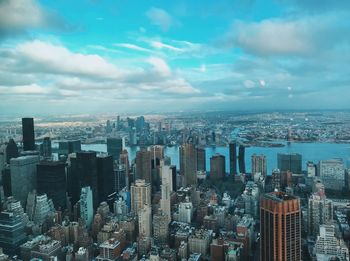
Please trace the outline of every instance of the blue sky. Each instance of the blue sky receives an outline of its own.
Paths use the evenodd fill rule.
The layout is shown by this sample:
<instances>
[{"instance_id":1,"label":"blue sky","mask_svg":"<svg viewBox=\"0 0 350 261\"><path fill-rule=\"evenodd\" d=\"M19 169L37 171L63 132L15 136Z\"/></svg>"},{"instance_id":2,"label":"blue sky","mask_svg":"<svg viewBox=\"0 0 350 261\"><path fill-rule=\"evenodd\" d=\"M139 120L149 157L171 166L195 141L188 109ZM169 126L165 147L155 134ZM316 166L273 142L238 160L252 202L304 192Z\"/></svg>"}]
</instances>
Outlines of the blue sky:
<instances>
[{"instance_id":1,"label":"blue sky","mask_svg":"<svg viewBox=\"0 0 350 261\"><path fill-rule=\"evenodd\" d=\"M349 109L350 76L350 1L302 0L291 0L257 1L253 0L193 1L138 1L100 0L78 1L0 0L0 114L37 114L125 112L137 113L197 110L270 110L293 109Z\"/></svg>"}]
</instances>

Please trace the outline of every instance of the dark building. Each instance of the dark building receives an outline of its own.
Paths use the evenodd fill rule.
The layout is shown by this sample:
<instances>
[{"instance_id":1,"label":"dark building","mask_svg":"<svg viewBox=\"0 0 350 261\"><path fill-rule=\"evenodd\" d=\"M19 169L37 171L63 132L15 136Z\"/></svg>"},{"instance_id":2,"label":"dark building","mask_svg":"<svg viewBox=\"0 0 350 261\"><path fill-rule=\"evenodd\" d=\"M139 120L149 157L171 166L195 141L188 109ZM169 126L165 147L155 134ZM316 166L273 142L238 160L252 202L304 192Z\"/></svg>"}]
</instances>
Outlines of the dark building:
<instances>
[{"instance_id":1,"label":"dark building","mask_svg":"<svg viewBox=\"0 0 350 261\"><path fill-rule=\"evenodd\" d=\"M67 140L65 141L59 141L59 143L58 154L65 155L67 155L71 153L75 153L81 151L81 141L79 140L71 140L67 141Z\"/></svg>"},{"instance_id":2,"label":"dark building","mask_svg":"<svg viewBox=\"0 0 350 261\"><path fill-rule=\"evenodd\" d=\"M40 149L41 155L45 158L51 158L52 154L51 140L50 137L46 137L43 139L43 143L40 145Z\"/></svg>"},{"instance_id":3,"label":"dark building","mask_svg":"<svg viewBox=\"0 0 350 261\"><path fill-rule=\"evenodd\" d=\"M239 172L242 173L246 173L245 162L245 147L244 145L240 145L239 148Z\"/></svg>"},{"instance_id":4,"label":"dark building","mask_svg":"<svg viewBox=\"0 0 350 261\"><path fill-rule=\"evenodd\" d=\"M34 119L32 118L22 118L22 126L23 144L23 150L26 151L31 151L35 150L35 145L34 126Z\"/></svg>"},{"instance_id":5,"label":"dark building","mask_svg":"<svg viewBox=\"0 0 350 261\"><path fill-rule=\"evenodd\" d=\"M236 143L231 143L229 144L229 148L230 166L230 175L232 175L233 176L237 174L237 151L236 147L237 147Z\"/></svg>"},{"instance_id":6,"label":"dark building","mask_svg":"<svg viewBox=\"0 0 350 261\"><path fill-rule=\"evenodd\" d=\"M302 155L300 154L294 153L296 154L286 154L278 153L277 158L278 163L278 167L280 170L281 171L290 171L295 174L301 174L302 172Z\"/></svg>"},{"instance_id":7,"label":"dark building","mask_svg":"<svg viewBox=\"0 0 350 261\"><path fill-rule=\"evenodd\" d=\"M76 204L80 197L81 188L83 187L90 186L92 190L93 194L93 201L94 209L98 207L99 204L98 199L98 190L97 167L96 152L90 151L82 151L76 153L76 157L73 157L70 159L71 163L68 180L69 186L69 193L72 199L71 200L72 205Z\"/></svg>"},{"instance_id":8,"label":"dark building","mask_svg":"<svg viewBox=\"0 0 350 261\"><path fill-rule=\"evenodd\" d=\"M136 153L136 176L135 180L138 179L143 179L147 182L145 183L151 183L152 181L151 162L151 152L144 148L141 149L141 150Z\"/></svg>"},{"instance_id":9,"label":"dark building","mask_svg":"<svg viewBox=\"0 0 350 261\"><path fill-rule=\"evenodd\" d=\"M185 186L192 185L196 185L197 183L197 167L196 154L196 150L192 143L186 143L182 145L181 145L179 149L180 169L180 175L182 176L183 180L183 185Z\"/></svg>"},{"instance_id":10,"label":"dark building","mask_svg":"<svg viewBox=\"0 0 350 261\"><path fill-rule=\"evenodd\" d=\"M173 185L172 189L173 191L177 191L177 174L176 165L171 165L170 167L172 174L172 187Z\"/></svg>"},{"instance_id":11,"label":"dark building","mask_svg":"<svg viewBox=\"0 0 350 261\"><path fill-rule=\"evenodd\" d=\"M136 127L136 130L139 132L143 130L145 126L145 120L144 116L141 116L137 118L135 123Z\"/></svg>"},{"instance_id":12,"label":"dark building","mask_svg":"<svg viewBox=\"0 0 350 261\"><path fill-rule=\"evenodd\" d=\"M58 161L41 161L37 166L37 188L38 194L46 193L48 197L52 199L53 202L56 209L61 208L63 211L66 207L66 193L67 189L66 176L66 170L65 172L66 164Z\"/></svg>"},{"instance_id":13,"label":"dark building","mask_svg":"<svg viewBox=\"0 0 350 261\"><path fill-rule=\"evenodd\" d=\"M260 205L260 261L291 260L296 261L301 260L301 223L300 200L296 197L288 195L282 192L272 192L264 195L261 200Z\"/></svg>"},{"instance_id":14,"label":"dark building","mask_svg":"<svg viewBox=\"0 0 350 261\"><path fill-rule=\"evenodd\" d=\"M214 154L210 159L210 179L218 179L220 180L224 178L226 174L225 163L225 158L224 156L219 154Z\"/></svg>"},{"instance_id":15,"label":"dark building","mask_svg":"<svg viewBox=\"0 0 350 261\"><path fill-rule=\"evenodd\" d=\"M197 156L197 170L200 171L206 171L206 153L205 148L196 148Z\"/></svg>"},{"instance_id":16,"label":"dark building","mask_svg":"<svg viewBox=\"0 0 350 261\"><path fill-rule=\"evenodd\" d=\"M96 159L97 161L97 165L98 185L98 189L99 197L98 195L99 201L98 199L99 202L106 201L109 195L113 193L114 191L114 180L115 178L113 166L113 158L111 155L101 154L103 155L98 155Z\"/></svg>"},{"instance_id":17,"label":"dark building","mask_svg":"<svg viewBox=\"0 0 350 261\"><path fill-rule=\"evenodd\" d=\"M17 158L19 155L18 149L17 145L13 139L10 139L6 147L6 160L7 164L10 164L10 159L13 158Z\"/></svg>"},{"instance_id":18,"label":"dark building","mask_svg":"<svg viewBox=\"0 0 350 261\"><path fill-rule=\"evenodd\" d=\"M111 138L107 138L107 150L108 154L112 155L113 159L114 160L118 161L121 153L122 153L123 149L123 139L118 137L109 137Z\"/></svg>"},{"instance_id":19,"label":"dark building","mask_svg":"<svg viewBox=\"0 0 350 261\"><path fill-rule=\"evenodd\" d=\"M5 254L7 254L11 256L19 254L20 250L20 245L26 242L26 236L23 223L21 217L12 212L4 211L0 213L0 246L3 250Z\"/></svg>"}]
</instances>

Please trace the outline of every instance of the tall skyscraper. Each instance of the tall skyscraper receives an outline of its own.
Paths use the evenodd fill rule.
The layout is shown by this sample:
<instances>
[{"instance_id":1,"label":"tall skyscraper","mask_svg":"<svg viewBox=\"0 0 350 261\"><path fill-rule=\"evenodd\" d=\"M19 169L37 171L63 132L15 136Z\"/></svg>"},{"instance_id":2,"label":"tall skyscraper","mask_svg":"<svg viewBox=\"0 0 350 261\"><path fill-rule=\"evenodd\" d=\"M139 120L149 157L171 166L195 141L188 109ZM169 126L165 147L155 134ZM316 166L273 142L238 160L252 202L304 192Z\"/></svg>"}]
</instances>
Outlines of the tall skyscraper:
<instances>
[{"instance_id":1,"label":"tall skyscraper","mask_svg":"<svg viewBox=\"0 0 350 261\"><path fill-rule=\"evenodd\" d=\"M152 210L151 205L145 204L140 210L139 208L138 214L139 234L140 237L150 237L152 233Z\"/></svg>"},{"instance_id":2,"label":"tall skyscraper","mask_svg":"<svg viewBox=\"0 0 350 261\"><path fill-rule=\"evenodd\" d=\"M93 210L93 197L91 188L88 185L87 187L83 187L81 190L80 201L80 217L84 220L86 227L91 228L91 223L92 225L94 211Z\"/></svg>"},{"instance_id":3,"label":"tall skyscraper","mask_svg":"<svg viewBox=\"0 0 350 261\"><path fill-rule=\"evenodd\" d=\"M168 216L161 211L163 210L158 210L158 213L153 216L153 237L156 244L160 244L161 245L163 244L167 244L169 232L169 229Z\"/></svg>"},{"instance_id":4,"label":"tall skyscraper","mask_svg":"<svg viewBox=\"0 0 350 261\"><path fill-rule=\"evenodd\" d=\"M66 177L66 163L61 162L57 161L41 161L37 166L37 192L40 194L46 194L53 202L56 208L61 208L61 210L64 210L66 206L66 192L67 188Z\"/></svg>"},{"instance_id":5,"label":"tall skyscraper","mask_svg":"<svg viewBox=\"0 0 350 261\"><path fill-rule=\"evenodd\" d=\"M205 148L196 148L197 156L197 170L200 171L206 171L206 153Z\"/></svg>"},{"instance_id":6,"label":"tall skyscraper","mask_svg":"<svg viewBox=\"0 0 350 261\"><path fill-rule=\"evenodd\" d=\"M52 157L52 152L51 141L50 137L45 137L43 140L42 144L40 146L40 150L41 154L44 158L49 159Z\"/></svg>"},{"instance_id":7,"label":"tall skyscraper","mask_svg":"<svg viewBox=\"0 0 350 261\"><path fill-rule=\"evenodd\" d=\"M321 175L319 175L326 189L338 190L342 190L345 185L345 173L344 164L342 159L332 159L330 160L323 160L319 162L319 168L318 166L319 174Z\"/></svg>"},{"instance_id":8,"label":"tall skyscraper","mask_svg":"<svg viewBox=\"0 0 350 261\"><path fill-rule=\"evenodd\" d=\"M239 172L242 173L246 173L245 162L245 147L244 145L240 145L239 148Z\"/></svg>"},{"instance_id":9,"label":"tall skyscraper","mask_svg":"<svg viewBox=\"0 0 350 261\"><path fill-rule=\"evenodd\" d=\"M94 209L98 207L99 204L98 199L98 188L97 167L96 152L90 151L82 151L76 153L76 157L70 157L70 164L71 162L69 177L69 189L72 200L71 200L73 205L79 200L81 188L83 187L90 186L93 194L93 203Z\"/></svg>"},{"instance_id":10,"label":"tall skyscraper","mask_svg":"<svg viewBox=\"0 0 350 261\"><path fill-rule=\"evenodd\" d=\"M20 216L12 212L8 211L4 211L0 213L0 246L6 254L13 256L19 254L19 249L20 245L26 242L26 236L25 232L24 225Z\"/></svg>"},{"instance_id":11,"label":"tall skyscraper","mask_svg":"<svg viewBox=\"0 0 350 261\"><path fill-rule=\"evenodd\" d=\"M128 152L127 150L123 150L122 154L120 156L120 164L125 171L125 184L128 189L130 188L130 167L129 163Z\"/></svg>"},{"instance_id":12,"label":"tall skyscraper","mask_svg":"<svg viewBox=\"0 0 350 261\"><path fill-rule=\"evenodd\" d=\"M151 152L144 148L141 149L141 150L136 153L136 179L143 179L148 183L152 183L151 164Z\"/></svg>"},{"instance_id":13,"label":"tall skyscraper","mask_svg":"<svg viewBox=\"0 0 350 261\"><path fill-rule=\"evenodd\" d=\"M286 260L301 261L301 215L300 202L299 198L294 197L281 192L273 192L264 195L261 200L260 205L260 261L273 261Z\"/></svg>"},{"instance_id":14,"label":"tall skyscraper","mask_svg":"<svg viewBox=\"0 0 350 261\"><path fill-rule=\"evenodd\" d=\"M37 188L37 170L36 165L39 161L39 156L22 156L17 158L12 158L10 161L10 168L11 176L10 174L12 196L19 200L23 206L25 205L27 198L28 193Z\"/></svg>"},{"instance_id":15,"label":"tall skyscraper","mask_svg":"<svg viewBox=\"0 0 350 261\"><path fill-rule=\"evenodd\" d=\"M229 145L229 149L230 167L230 175L233 176L237 174L237 154L236 143L230 143Z\"/></svg>"},{"instance_id":16,"label":"tall skyscraper","mask_svg":"<svg viewBox=\"0 0 350 261\"><path fill-rule=\"evenodd\" d=\"M172 191L177 191L177 176L176 165L171 165L170 167L172 174Z\"/></svg>"},{"instance_id":17,"label":"tall skyscraper","mask_svg":"<svg viewBox=\"0 0 350 261\"><path fill-rule=\"evenodd\" d=\"M252 172L251 174L254 176L255 174L259 173L264 177L266 177L267 173L267 169L266 156L264 155L259 155L253 154L251 158Z\"/></svg>"},{"instance_id":18,"label":"tall skyscraper","mask_svg":"<svg viewBox=\"0 0 350 261\"><path fill-rule=\"evenodd\" d=\"M13 139L10 139L7 145L6 146L5 154L6 156L6 160L7 164L11 164L10 163L11 158L17 158L19 155L18 149L17 145Z\"/></svg>"},{"instance_id":19,"label":"tall skyscraper","mask_svg":"<svg viewBox=\"0 0 350 261\"><path fill-rule=\"evenodd\" d=\"M107 150L108 154L112 155L113 159L114 160L118 161L121 153L122 153L123 149L123 138L119 137L110 137L108 138L107 139Z\"/></svg>"},{"instance_id":20,"label":"tall skyscraper","mask_svg":"<svg viewBox=\"0 0 350 261\"><path fill-rule=\"evenodd\" d=\"M172 187L172 175L170 167L166 165L165 165L161 167L162 184L161 185L161 199L160 204L162 212L167 216L168 220L168 225L171 221L171 211L170 194Z\"/></svg>"},{"instance_id":21,"label":"tall skyscraper","mask_svg":"<svg viewBox=\"0 0 350 261\"><path fill-rule=\"evenodd\" d=\"M196 150L192 144L188 143L181 145L179 149L180 167L180 174L183 178L184 184L182 185L186 186L191 185L196 185L197 183L197 167L196 154Z\"/></svg>"},{"instance_id":22,"label":"tall skyscraper","mask_svg":"<svg viewBox=\"0 0 350 261\"><path fill-rule=\"evenodd\" d=\"M113 159L112 155L104 154L99 154L96 158L97 173L98 179L98 202L106 201L109 195L115 192L114 187L115 177L115 173L113 167Z\"/></svg>"},{"instance_id":23,"label":"tall skyscraper","mask_svg":"<svg viewBox=\"0 0 350 261\"><path fill-rule=\"evenodd\" d=\"M295 174L301 174L302 172L302 155L297 153L292 154L288 154L278 153L277 156L278 165L278 169L280 169L280 171L290 171Z\"/></svg>"},{"instance_id":24,"label":"tall skyscraper","mask_svg":"<svg viewBox=\"0 0 350 261\"><path fill-rule=\"evenodd\" d=\"M34 119L32 118L22 118L22 126L23 144L23 149L24 151L28 151L35 150L35 144L34 125Z\"/></svg>"},{"instance_id":25,"label":"tall skyscraper","mask_svg":"<svg viewBox=\"0 0 350 261\"><path fill-rule=\"evenodd\" d=\"M225 158L224 156L219 154L214 154L210 159L210 178L213 179L217 179L219 180L224 178L226 174L225 162Z\"/></svg>"},{"instance_id":26,"label":"tall skyscraper","mask_svg":"<svg viewBox=\"0 0 350 261\"><path fill-rule=\"evenodd\" d=\"M151 206L151 187L150 183L146 183L145 180L136 180L134 184L131 185L131 211L134 211L137 216L139 210L146 204L146 205Z\"/></svg>"},{"instance_id":27,"label":"tall skyscraper","mask_svg":"<svg viewBox=\"0 0 350 261\"><path fill-rule=\"evenodd\" d=\"M317 236L319 232L320 225L325 224L330 224L330 223L333 219L333 204L332 200L326 198L326 196L323 187L316 192L312 194L309 198L308 211L308 231L309 235Z\"/></svg>"}]
</instances>

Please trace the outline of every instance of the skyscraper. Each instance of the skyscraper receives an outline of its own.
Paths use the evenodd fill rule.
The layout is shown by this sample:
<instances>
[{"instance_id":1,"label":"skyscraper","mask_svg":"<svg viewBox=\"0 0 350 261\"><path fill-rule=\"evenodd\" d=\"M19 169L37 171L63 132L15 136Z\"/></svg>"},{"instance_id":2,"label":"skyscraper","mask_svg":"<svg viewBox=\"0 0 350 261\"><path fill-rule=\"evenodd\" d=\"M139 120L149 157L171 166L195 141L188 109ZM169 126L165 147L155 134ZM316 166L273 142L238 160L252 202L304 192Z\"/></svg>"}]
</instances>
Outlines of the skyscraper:
<instances>
[{"instance_id":1,"label":"skyscraper","mask_svg":"<svg viewBox=\"0 0 350 261\"><path fill-rule=\"evenodd\" d=\"M136 180L134 184L131 185L131 211L134 211L137 216L139 210L146 204L151 207L151 187L150 183L146 183L145 180Z\"/></svg>"},{"instance_id":2,"label":"skyscraper","mask_svg":"<svg viewBox=\"0 0 350 261\"><path fill-rule=\"evenodd\" d=\"M273 192L264 195L261 200L260 205L260 261L273 261L286 260L301 261L301 215L300 202L299 198L294 197L281 192Z\"/></svg>"},{"instance_id":3,"label":"skyscraper","mask_svg":"<svg viewBox=\"0 0 350 261\"><path fill-rule=\"evenodd\" d=\"M230 175L233 176L237 174L237 154L236 143L230 143L229 145L229 149L230 167Z\"/></svg>"},{"instance_id":4,"label":"skyscraper","mask_svg":"<svg viewBox=\"0 0 350 261\"><path fill-rule=\"evenodd\" d=\"M92 198L93 198L91 189L88 185L87 187L83 187L81 190L80 201L80 217L84 220L86 227L90 228L93 220L93 202Z\"/></svg>"},{"instance_id":5,"label":"skyscraper","mask_svg":"<svg viewBox=\"0 0 350 261\"><path fill-rule=\"evenodd\" d=\"M253 176L258 173L259 173L264 177L266 177L267 173L266 156L264 155L259 155L253 154L251 158L252 172L252 176Z\"/></svg>"},{"instance_id":6,"label":"skyscraper","mask_svg":"<svg viewBox=\"0 0 350 261\"><path fill-rule=\"evenodd\" d=\"M28 193L37 188L37 172L36 165L39 161L39 156L22 156L17 158L12 158L10 161L10 168L11 176L10 174L12 196L19 200L23 206L25 205L27 198Z\"/></svg>"},{"instance_id":7,"label":"skyscraper","mask_svg":"<svg viewBox=\"0 0 350 261\"><path fill-rule=\"evenodd\" d=\"M160 203L161 209L166 216L167 216L168 224L171 222L171 211L170 194L172 187L172 175L170 167L166 165L165 165L161 167L162 184L161 185L161 199Z\"/></svg>"},{"instance_id":8,"label":"skyscraper","mask_svg":"<svg viewBox=\"0 0 350 261\"><path fill-rule=\"evenodd\" d=\"M302 155L300 154L295 153L293 154L288 154L278 153L277 156L278 165L278 169L280 169L280 171L290 171L295 174L301 174L302 172Z\"/></svg>"},{"instance_id":9,"label":"skyscraper","mask_svg":"<svg viewBox=\"0 0 350 261\"><path fill-rule=\"evenodd\" d=\"M206 153L205 148L196 148L197 156L197 170L200 171L206 171Z\"/></svg>"},{"instance_id":10,"label":"skyscraper","mask_svg":"<svg viewBox=\"0 0 350 261\"><path fill-rule=\"evenodd\" d=\"M138 216L139 232L139 236L142 237L150 237L152 233L152 210L151 205L145 204L144 204L142 208L138 210Z\"/></svg>"},{"instance_id":11,"label":"skyscraper","mask_svg":"<svg viewBox=\"0 0 350 261\"><path fill-rule=\"evenodd\" d=\"M239 148L239 172L242 173L246 173L245 162L245 147L244 145L240 145Z\"/></svg>"},{"instance_id":12,"label":"skyscraper","mask_svg":"<svg viewBox=\"0 0 350 261\"><path fill-rule=\"evenodd\" d=\"M66 206L66 192L67 188L66 177L66 170L65 172L66 163L61 162L57 161L41 161L37 166L37 192L40 194L46 194L53 202L56 208L60 208L64 210Z\"/></svg>"},{"instance_id":13,"label":"skyscraper","mask_svg":"<svg viewBox=\"0 0 350 261\"><path fill-rule=\"evenodd\" d=\"M219 154L214 154L210 159L210 178L213 179L217 179L219 180L224 178L226 174L225 163L225 158L224 156Z\"/></svg>"},{"instance_id":14,"label":"skyscraper","mask_svg":"<svg viewBox=\"0 0 350 261\"><path fill-rule=\"evenodd\" d=\"M50 137L45 137L43 140L43 142L40 146L40 151L42 156L47 159L50 159L52 155L52 152L51 141Z\"/></svg>"},{"instance_id":15,"label":"skyscraper","mask_svg":"<svg viewBox=\"0 0 350 261\"><path fill-rule=\"evenodd\" d=\"M20 155L19 154L17 145L13 139L10 139L7 145L6 146L6 160L7 164L11 164L10 163L11 158L16 158Z\"/></svg>"},{"instance_id":16,"label":"skyscraper","mask_svg":"<svg viewBox=\"0 0 350 261\"><path fill-rule=\"evenodd\" d=\"M113 167L113 158L111 155L105 154L99 154L96 158L96 162L98 181L98 202L106 201L109 195L115 192L114 187L115 179L115 175Z\"/></svg>"},{"instance_id":17,"label":"skyscraper","mask_svg":"<svg viewBox=\"0 0 350 261\"><path fill-rule=\"evenodd\" d=\"M117 161L118 161L121 153L122 153L123 149L123 138L119 137L110 137L108 138L107 139L107 150L108 154L112 155L113 159Z\"/></svg>"},{"instance_id":18,"label":"skyscraper","mask_svg":"<svg viewBox=\"0 0 350 261\"><path fill-rule=\"evenodd\" d=\"M143 179L148 183L152 183L151 164L151 152L144 148L141 149L141 150L136 153L136 179Z\"/></svg>"},{"instance_id":19,"label":"skyscraper","mask_svg":"<svg viewBox=\"0 0 350 261\"><path fill-rule=\"evenodd\" d=\"M197 183L197 176L196 172L197 172L196 150L193 145L189 143L184 143L186 144L181 145L179 149L180 167L180 174L183 178L183 185L185 186L192 185L196 185Z\"/></svg>"},{"instance_id":20,"label":"skyscraper","mask_svg":"<svg viewBox=\"0 0 350 261\"><path fill-rule=\"evenodd\" d=\"M319 162L319 168L318 166L319 174L321 175L319 175L326 189L338 190L342 190L342 189L345 185L345 175L344 164L342 159L333 159L329 160L323 160Z\"/></svg>"},{"instance_id":21,"label":"skyscraper","mask_svg":"<svg viewBox=\"0 0 350 261\"><path fill-rule=\"evenodd\" d=\"M34 125L34 119L32 118L22 118L22 126L23 144L23 150L26 151L35 150L35 144Z\"/></svg>"}]
</instances>

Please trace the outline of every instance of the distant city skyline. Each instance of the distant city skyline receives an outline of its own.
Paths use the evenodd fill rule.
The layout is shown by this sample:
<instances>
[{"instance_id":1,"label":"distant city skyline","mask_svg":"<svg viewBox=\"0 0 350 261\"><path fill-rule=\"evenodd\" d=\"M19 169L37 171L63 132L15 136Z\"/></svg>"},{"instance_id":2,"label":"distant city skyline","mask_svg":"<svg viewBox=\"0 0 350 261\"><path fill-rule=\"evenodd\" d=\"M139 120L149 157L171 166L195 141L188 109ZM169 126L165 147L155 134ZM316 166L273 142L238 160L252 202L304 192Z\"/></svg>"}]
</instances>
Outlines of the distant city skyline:
<instances>
[{"instance_id":1,"label":"distant city skyline","mask_svg":"<svg viewBox=\"0 0 350 261\"><path fill-rule=\"evenodd\" d=\"M125 113L168 112L203 110L274 110L349 109L348 95L350 84L350 2L345 0L333 1L306 1L296 0L272 1L254 0L244 1L240 0L202 1L102 1L95 0L85 1L7 0L0 2L0 115L28 115L98 113Z\"/></svg>"}]
</instances>

